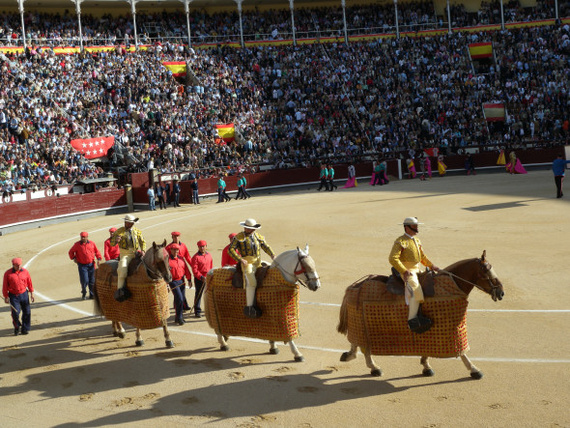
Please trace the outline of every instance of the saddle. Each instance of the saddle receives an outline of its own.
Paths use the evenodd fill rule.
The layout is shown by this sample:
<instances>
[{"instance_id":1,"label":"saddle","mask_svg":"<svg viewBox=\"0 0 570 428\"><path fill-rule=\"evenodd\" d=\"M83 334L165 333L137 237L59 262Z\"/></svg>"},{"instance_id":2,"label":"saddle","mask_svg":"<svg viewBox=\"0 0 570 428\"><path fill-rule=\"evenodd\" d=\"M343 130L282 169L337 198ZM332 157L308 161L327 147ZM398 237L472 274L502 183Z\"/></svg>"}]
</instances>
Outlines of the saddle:
<instances>
[{"instance_id":1,"label":"saddle","mask_svg":"<svg viewBox=\"0 0 570 428\"><path fill-rule=\"evenodd\" d=\"M232 286L235 288L244 288L243 273L242 267L241 263L238 263L234 274L232 278ZM262 286L264 278L266 277L270 265L263 261L261 266L256 269L255 275L257 283L257 287Z\"/></svg>"},{"instance_id":2,"label":"saddle","mask_svg":"<svg viewBox=\"0 0 570 428\"><path fill-rule=\"evenodd\" d=\"M428 269L424 272L418 273L418 280L421 286L423 293L425 297L433 297L435 294L434 284L435 282L434 278L435 274L433 271ZM387 290L393 294L398 295L405 295L405 285L403 279L398 271L393 267L391 269L392 274L386 282L386 286Z\"/></svg>"}]
</instances>

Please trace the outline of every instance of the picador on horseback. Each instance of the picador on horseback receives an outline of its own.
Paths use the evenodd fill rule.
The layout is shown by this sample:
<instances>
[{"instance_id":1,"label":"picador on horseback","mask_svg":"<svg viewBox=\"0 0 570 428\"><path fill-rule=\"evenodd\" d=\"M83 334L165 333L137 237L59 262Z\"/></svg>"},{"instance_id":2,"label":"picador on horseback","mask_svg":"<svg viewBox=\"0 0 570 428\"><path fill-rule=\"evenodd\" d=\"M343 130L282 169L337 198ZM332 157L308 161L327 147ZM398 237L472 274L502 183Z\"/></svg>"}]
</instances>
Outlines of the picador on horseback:
<instances>
[{"instance_id":1,"label":"picador on horseback","mask_svg":"<svg viewBox=\"0 0 570 428\"><path fill-rule=\"evenodd\" d=\"M120 258L118 268L117 270L118 280L117 288L120 290L124 288L128 272L129 263L134 259L137 254L140 256L144 255L146 248L146 242L140 230L133 225L140 219L128 213L124 218L124 227L121 227L114 232L111 238L111 245L119 245L120 251Z\"/></svg>"},{"instance_id":2,"label":"picador on horseback","mask_svg":"<svg viewBox=\"0 0 570 428\"><path fill-rule=\"evenodd\" d=\"M420 240L415 236L419 233L418 228L419 223L417 217L407 217L403 223L405 233L395 241L389 256L389 262L401 276L405 284L405 298L406 302L409 307L408 324L411 331L418 333L422 333L430 329L432 323L430 319L421 315L421 305L424 301L424 295L417 276L421 264L436 272L440 269L432 263L424 253Z\"/></svg>"},{"instance_id":3,"label":"picador on horseback","mask_svg":"<svg viewBox=\"0 0 570 428\"><path fill-rule=\"evenodd\" d=\"M255 305L255 292L257 285L257 281L255 275L257 268L261 266L261 259L260 250L263 249L273 260L275 256L273 251L266 242L264 237L255 231L261 227L255 220L250 218L239 224L244 227L244 231L235 236L230 246L229 251L230 256L241 264L243 275L243 281L246 292L246 299L247 305L244 309L244 314L251 318L257 318L261 316L261 309Z\"/></svg>"}]
</instances>

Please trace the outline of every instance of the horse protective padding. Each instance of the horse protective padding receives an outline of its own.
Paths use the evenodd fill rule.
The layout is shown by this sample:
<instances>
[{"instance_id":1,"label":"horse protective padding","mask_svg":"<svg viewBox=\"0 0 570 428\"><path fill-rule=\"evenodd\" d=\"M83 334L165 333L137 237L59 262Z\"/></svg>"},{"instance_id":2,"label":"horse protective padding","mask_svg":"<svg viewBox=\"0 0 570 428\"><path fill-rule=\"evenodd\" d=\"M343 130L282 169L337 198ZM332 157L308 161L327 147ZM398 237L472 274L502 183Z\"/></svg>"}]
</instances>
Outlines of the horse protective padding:
<instances>
[{"instance_id":1,"label":"horse protective padding","mask_svg":"<svg viewBox=\"0 0 570 428\"><path fill-rule=\"evenodd\" d=\"M408 309L403 297L390 293L383 282L370 276L358 281L346 290L346 305L348 312L348 339L351 344L370 349L372 355L406 355L436 357L457 357L469 351L466 326L467 296L448 275L442 274L435 277L435 297L426 298L422 306L422 313L433 321L433 327L427 332L419 334L410 331L407 320Z\"/></svg>"},{"instance_id":2,"label":"horse protective padding","mask_svg":"<svg viewBox=\"0 0 570 428\"><path fill-rule=\"evenodd\" d=\"M299 337L299 285L287 283L278 268L269 268L262 286L258 286L256 291L257 305L262 311L262 317L254 319L248 318L244 315L243 310L246 305L246 293L244 289L237 289L232 286L232 277L236 269L221 268L212 270L208 273L207 279L205 307L206 317L210 327L214 329L216 333L225 336L239 336L256 338L266 340L287 342Z\"/></svg>"},{"instance_id":3,"label":"horse protective padding","mask_svg":"<svg viewBox=\"0 0 570 428\"><path fill-rule=\"evenodd\" d=\"M163 322L167 320L170 314L169 308L168 287L164 280L154 280L148 277L144 266L140 266L135 273L127 278L127 283L131 296L128 300L121 302L115 301L114 294L117 289L117 277L110 263L102 263L96 272L96 280L95 285L102 313L108 320L124 322L140 329L150 329L162 326Z\"/></svg>"}]
</instances>

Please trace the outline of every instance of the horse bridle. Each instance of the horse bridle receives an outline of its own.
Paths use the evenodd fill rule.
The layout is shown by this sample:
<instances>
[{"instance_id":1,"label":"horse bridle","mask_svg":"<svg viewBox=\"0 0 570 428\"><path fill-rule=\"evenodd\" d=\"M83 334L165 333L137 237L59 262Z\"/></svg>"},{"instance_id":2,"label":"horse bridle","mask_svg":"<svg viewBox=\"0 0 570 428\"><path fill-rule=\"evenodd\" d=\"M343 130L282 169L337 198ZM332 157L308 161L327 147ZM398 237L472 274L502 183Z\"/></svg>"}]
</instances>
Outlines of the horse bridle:
<instances>
[{"instance_id":1,"label":"horse bridle","mask_svg":"<svg viewBox=\"0 0 570 428\"><path fill-rule=\"evenodd\" d=\"M308 273L307 272L306 266L303 262L304 259L308 258L308 255L306 255L298 253L298 261L296 265L294 270L294 274L298 282L299 281L306 289L309 286L306 284L312 280L319 280L319 278L316 274L314 278L309 277ZM297 276L301 274L305 275L306 283Z\"/></svg>"},{"instance_id":2,"label":"horse bridle","mask_svg":"<svg viewBox=\"0 0 570 428\"><path fill-rule=\"evenodd\" d=\"M142 256L141 259L142 263L147 270L148 271L152 274L156 276L157 278L161 278L166 279L162 273L158 268L155 268L152 266L147 265L147 264L144 259L144 256ZM153 257L155 257L154 254Z\"/></svg>"},{"instance_id":3,"label":"horse bridle","mask_svg":"<svg viewBox=\"0 0 570 428\"><path fill-rule=\"evenodd\" d=\"M479 263L480 269L483 274L481 277L489 282L491 288L490 295L496 297L497 295L496 291L500 288L498 277L494 274L493 267L489 263L478 258L477 260ZM445 273L449 275L467 283L473 286L486 293L488 292L478 284L467 280L451 272L443 270L440 270L440 272Z\"/></svg>"}]
</instances>

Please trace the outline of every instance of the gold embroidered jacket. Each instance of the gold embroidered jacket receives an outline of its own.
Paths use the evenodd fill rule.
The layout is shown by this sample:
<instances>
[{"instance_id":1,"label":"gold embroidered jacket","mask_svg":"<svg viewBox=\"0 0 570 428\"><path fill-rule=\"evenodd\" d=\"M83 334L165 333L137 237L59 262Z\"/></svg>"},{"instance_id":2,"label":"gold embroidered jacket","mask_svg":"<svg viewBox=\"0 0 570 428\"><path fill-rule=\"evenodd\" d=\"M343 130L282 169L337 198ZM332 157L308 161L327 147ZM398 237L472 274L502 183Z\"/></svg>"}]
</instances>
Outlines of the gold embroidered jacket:
<instances>
[{"instance_id":1,"label":"gold embroidered jacket","mask_svg":"<svg viewBox=\"0 0 570 428\"><path fill-rule=\"evenodd\" d=\"M111 245L113 246L119 244L120 249L127 249L132 248L136 251L139 250L146 251L146 243L142 235L142 232L134 226L130 228L131 239L128 238L129 235L127 231L124 226L117 229L114 233L111 238Z\"/></svg>"},{"instance_id":2,"label":"gold embroidered jacket","mask_svg":"<svg viewBox=\"0 0 570 428\"><path fill-rule=\"evenodd\" d=\"M241 257L252 256L258 258L260 257L260 250L263 249L266 253L272 257L274 257L273 251L265 241L265 238L255 231L247 237L244 232L241 232L233 238L228 251L231 257L237 261L241 261Z\"/></svg>"},{"instance_id":3,"label":"gold embroidered jacket","mask_svg":"<svg viewBox=\"0 0 570 428\"><path fill-rule=\"evenodd\" d=\"M430 268L434 265L427 257L423 251L421 243L417 237L411 237L405 234L395 240L395 241L389 256L389 262L401 275L407 270L415 267L420 263Z\"/></svg>"}]
</instances>

